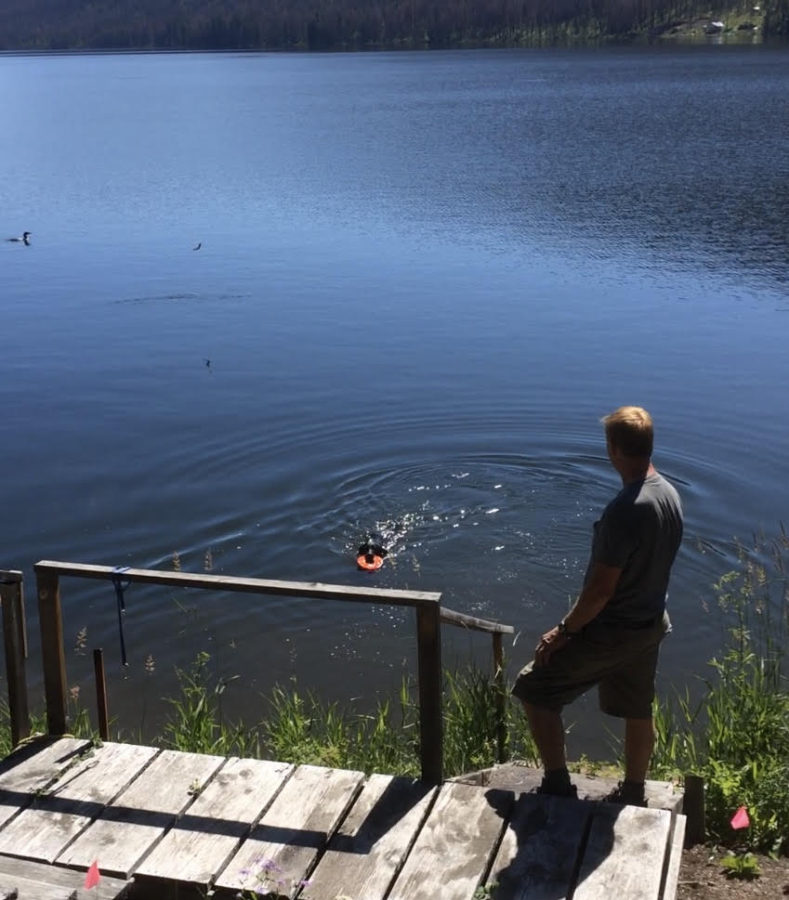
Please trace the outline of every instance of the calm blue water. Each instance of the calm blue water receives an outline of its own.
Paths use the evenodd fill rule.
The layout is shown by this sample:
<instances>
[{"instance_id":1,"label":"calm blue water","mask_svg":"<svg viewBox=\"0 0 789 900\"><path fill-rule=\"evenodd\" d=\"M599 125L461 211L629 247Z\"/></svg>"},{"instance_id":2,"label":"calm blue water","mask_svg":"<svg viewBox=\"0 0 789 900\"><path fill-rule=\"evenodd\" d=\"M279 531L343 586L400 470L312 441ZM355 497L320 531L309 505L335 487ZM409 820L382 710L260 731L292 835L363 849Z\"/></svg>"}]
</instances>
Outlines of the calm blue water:
<instances>
[{"instance_id":1,"label":"calm blue water","mask_svg":"<svg viewBox=\"0 0 789 900\"><path fill-rule=\"evenodd\" d=\"M788 509L789 147L786 142L789 52L762 48L707 47L688 50L513 51L329 55L128 55L0 57L0 237L32 231L32 245L0 244L0 456L3 476L0 566L26 572L33 643L37 642L32 564L40 558L170 568L176 552L185 570L357 584L371 581L353 567L353 549L371 527L388 532L394 550L374 584L443 591L447 606L512 623L523 633L510 653L513 667L525 661L537 635L560 616L581 582L593 519L618 486L606 459L598 418L623 402L643 404L657 424L656 465L677 484L685 502L688 530L671 589L676 632L663 655L663 682L685 683L721 643L718 618L704 609L712 580L732 565L731 539L775 531ZM371 694L398 681L413 657L413 621L399 610L132 590L127 594L130 669L119 673L112 587L68 580L63 585L67 643L87 626L86 649L106 647L114 714L138 698L147 654L156 660L155 698L201 647L212 651L219 671L243 676L227 694L230 706L257 710L257 691L292 674L340 699ZM447 658L486 655L487 642L447 634ZM69 655L69 678L90 691L90 659Z\"/></svg>"}]
</instances>

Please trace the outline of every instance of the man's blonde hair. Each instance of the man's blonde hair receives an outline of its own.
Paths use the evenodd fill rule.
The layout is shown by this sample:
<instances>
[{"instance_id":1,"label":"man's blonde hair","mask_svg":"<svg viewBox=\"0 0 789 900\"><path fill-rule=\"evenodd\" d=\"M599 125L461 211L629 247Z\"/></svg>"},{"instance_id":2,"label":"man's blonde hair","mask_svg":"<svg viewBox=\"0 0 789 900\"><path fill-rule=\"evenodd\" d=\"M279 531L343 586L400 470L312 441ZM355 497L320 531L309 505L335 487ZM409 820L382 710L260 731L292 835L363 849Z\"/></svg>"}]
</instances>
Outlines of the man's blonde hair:
<instances>
[{"instance_id":1,"label":"man's blonde hair","mask_svg":"<svg viewBox=\"0 0 789 900\"><path fill-rule=\"evenodd\" d=\"M635 406L623 406L603 418L607 440L622 453L627 457L647 458L651 457L653 449L654 431L652 418L645 409Z\"/></svg>"}]
</instances>

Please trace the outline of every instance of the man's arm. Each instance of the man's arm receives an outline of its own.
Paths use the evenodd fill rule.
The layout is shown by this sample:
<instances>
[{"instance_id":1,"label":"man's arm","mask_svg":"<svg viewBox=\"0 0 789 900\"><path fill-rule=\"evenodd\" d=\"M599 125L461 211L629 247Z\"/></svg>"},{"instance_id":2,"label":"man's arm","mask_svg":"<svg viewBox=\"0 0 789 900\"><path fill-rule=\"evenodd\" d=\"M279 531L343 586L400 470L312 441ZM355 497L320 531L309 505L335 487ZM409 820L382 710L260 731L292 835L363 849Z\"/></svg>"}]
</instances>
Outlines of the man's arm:
<instances>
[{"instance_id":1,"label":"man's arm","mask_svg":"<svg viewBox=\"0 0 789 900\"><path fill-rule=\"evenodd\" d=\"M597 562L592 565L590 575L579 596L569 613L564 618L566 628L569 633L574 633L579 631L600 613L613 595L617 584L623 570L619 567L610 566Z\"/></svg>"},{"instance_id":2,"label":"man's arm","mask_svg":"<svg viewBox=\"0 0 789 900\"><path fill-rule=\"evenodd\" d=\"M563 648L569 639L568 635L579 631L602 611L612 596L623 570L619 567L605 565L601 563L594 563L586 583L571 610L564 618L566 630L563 634L557 626L543 635L535 651L535 665L546 665L552 653Z\"/></svg>"}]
</instances>

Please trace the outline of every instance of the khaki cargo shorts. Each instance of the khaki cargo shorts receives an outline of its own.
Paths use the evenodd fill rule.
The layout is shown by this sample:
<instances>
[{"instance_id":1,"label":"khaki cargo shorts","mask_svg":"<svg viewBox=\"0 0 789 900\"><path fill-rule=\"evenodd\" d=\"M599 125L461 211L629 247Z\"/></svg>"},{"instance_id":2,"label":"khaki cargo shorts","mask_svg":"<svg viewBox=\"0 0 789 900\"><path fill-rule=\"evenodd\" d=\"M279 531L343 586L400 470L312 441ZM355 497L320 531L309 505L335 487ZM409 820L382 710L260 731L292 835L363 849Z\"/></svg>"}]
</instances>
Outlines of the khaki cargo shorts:
<instances>
[{"instance_id":1,"label":"khaki cargo shorts","mask_svg":"<svg viewBox=\"0 0 789 900\"><path fill-rule=\"evenodd\" d=\"M572 637L566 646L552 655L547 665L535 667L533 661L520 671L512 690L514 697L536 706L558 711L596 685L598 689L600 707L603 712L621 718L651 718L655 689L654 684L660 642L672 630L669 618L666 613L653 624L639 628L591 623L579 634Z\"/></svg>"}]
</instances>

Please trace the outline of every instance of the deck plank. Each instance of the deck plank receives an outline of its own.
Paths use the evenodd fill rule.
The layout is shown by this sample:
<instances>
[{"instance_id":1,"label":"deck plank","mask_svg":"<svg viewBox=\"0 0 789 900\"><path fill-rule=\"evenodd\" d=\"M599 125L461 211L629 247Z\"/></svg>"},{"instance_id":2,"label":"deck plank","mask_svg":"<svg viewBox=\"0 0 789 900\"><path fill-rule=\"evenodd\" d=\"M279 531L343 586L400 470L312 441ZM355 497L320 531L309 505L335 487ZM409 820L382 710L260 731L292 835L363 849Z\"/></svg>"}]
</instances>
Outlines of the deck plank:
<instances>
[{"instance_id":1,"label":"deck plank","mask_svg":"<svg viewBox=\"0 0 789 900\"><path fill-rule=\"evenodd\" d=\"M4 856L0 856L0 898L11 896L18 896L19 900L120 900L127 895L131 887L131 882L110 878L102 872L100 883L89 890L84 889L85 873L54 866Z\"/></svg>"},{"instance_id":2,"label":"deck plank","mask_svg":"<svg viewBox=\"0 0 789 900\"><path fill-rule=\"evenodd\" d=\"M495 894L496 900L564 900L570 893L572 878L579 855L587 822L591 813L588 805L576 800L523 793L518 800L487 881L488 886L498 885Z\"/></svg>"},{"instance_id":3,"label":"deck plank","mask_svg":"<svg viewBox=\"0 0 789 900\"><path fill-rule=\"evenodd\" d=\"M581 864L574 900L607 900L612 896L626 897L630 900L658 900L671 820L669 811L628 806L621 807L602 803L596 805L586 848Z\"/></svg>"},{"instance_id":4,"label":"deck plank","mask_svg":"<svg viewBox=\"0 0 789 900\"><path fill-rule=\"evenodd\" d=\"M36 793L58 778L66 768L74 764L82 753L90 746L89 741L71 738L63 738L50 742L32 742L8 756L0 766L0 829L19 809L28 805Z\"/></svg>"},{"instance_id":5,"label":"deck plank","mask_svg":"<svg viewBox=\"0 0 789 900\"><path fill-rule=\"evenodd\" d=\"M109 743L93 749L88 741L66 738L28 745L0 762L0 897L16 889L37 900L62 900L83 894L84 869L97 858L106 888L125 892L125 882L109 880L134 876L147 897L202 895L215 884L217 899L245 888L282 888L281 893L293 897L296 883L307 876L311 883L305 894L313 900L437 900L470 900L478 884L495 885L496 900L563 900L571 889L574 900L607 900L611 894L634 900L670 900L676 893L685 818L665 811L524 795L516 803L513 789L448 782L438 789L406 778L329 769L256 760L229 759ZM249 873L267 859L272 867L266 884ZM29 872L12 866L38 866Z\"/></svg>"},{"instance_id":6,"label":"deck plank","mask_svg":"<svg viewBox=\"0 0 789 900\"><path fill-rule=\"evenodd\" d=\"M445 783L389 896L389 900L458 900L468 900L482 881L500 836L507 823L514 799L513 792L494 789L487 789L456 783Z\"/></svg>"},{"instance_id":7,"label":"deck plank","mask_svg":"<svg viewBox=\"0 0 789 900\"><path fill-rule=\"evenodd\" d=\"M45 862L53 862L67 845L100 813L108 802L125 787L158 751L152 748L113 743L106 743L93 749L91 756L80 759L74 767L68 768L58 780L5 827L0 833L0 853Z\"/></svg>"},{"instance_id":8,"label":"deck plank","mask_svg":"<svg viewBox=\"0 0 789 900\"><path fill-rule=\"evenodd\" d=\"M660 900L676 900L686 828L686 816L679 814L674 817L673 828L670 843L669 856L663 893Z\"/></svg>"},{"instance_id":9,"label":"deck plank","mask_svg":"<svg viewBox=\"0 0 789 900\"><path fill-rule=\"evenodd\" d=\"M282 893L287 893L292 885L307 877L318 855L352 802L364 778L364 773L303 765L298 767L237 853L216 880L216 886L221 889L235 891L247 888L273 887L273 882L282 882ZM259 861L268 861L272 868L270 882L264 885Z\"/></svg>"},{"instance_id":10,"label":"deck plank","mask_svg":"<svg viewBox=\"0 0 789 900\"><path fill-rule=\"evenodd\" d=\"M208 885L229 860L240 843L294 770L294 766L284 763L233 758L221 770L135 872L135 877L164 878L192 884Z\"/></svg>"},{"instance_id":11,"label":"deck plank","mask_svg":"<svg viewBox=\"0 0 789 900\"><path fill-rule=\"evenodd\" d=\"M307 893L311 897L332 899L342 895L367 900L383 900L395 874L400 868L429 810L438 789L413 779L374 774L368 780L346 819L332 838L325 853L312 875Z\"/></svg>"},{"instance_id":12,"label":"deck plank","mask_svg":"<svg viewBox=\"0 0 789 900\"><path fill-rule=\"evenodd\" d=\"M194 800L194 789L205 784L225 762L223 757L162 750L150 764L102 813L56 861L60 864L87 868L96 858L102 871L117 877L128 877L136 865L174 822L176 816L185 810Z\"/></svg>"}]
</instances>

